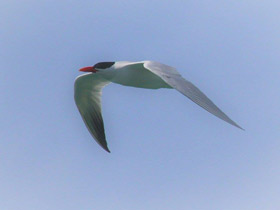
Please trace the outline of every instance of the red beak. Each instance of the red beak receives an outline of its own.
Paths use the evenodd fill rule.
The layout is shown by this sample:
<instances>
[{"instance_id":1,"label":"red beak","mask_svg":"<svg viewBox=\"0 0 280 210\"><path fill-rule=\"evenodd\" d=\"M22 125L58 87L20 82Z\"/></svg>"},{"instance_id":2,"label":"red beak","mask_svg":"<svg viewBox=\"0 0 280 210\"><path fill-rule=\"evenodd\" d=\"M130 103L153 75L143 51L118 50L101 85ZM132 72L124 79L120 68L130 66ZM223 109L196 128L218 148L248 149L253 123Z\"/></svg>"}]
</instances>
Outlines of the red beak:
<instances>
[{"instance_id":1,"label":"red beak","mask_svg":"<svg viewBox=\"0 0 280 210\"><path fill-rule=\"evenodd\" d=\"M97 72L97 70L92 67L85 67L83 68L82 68L78 71L87 72Z\"/></svg>"}]
</instances>

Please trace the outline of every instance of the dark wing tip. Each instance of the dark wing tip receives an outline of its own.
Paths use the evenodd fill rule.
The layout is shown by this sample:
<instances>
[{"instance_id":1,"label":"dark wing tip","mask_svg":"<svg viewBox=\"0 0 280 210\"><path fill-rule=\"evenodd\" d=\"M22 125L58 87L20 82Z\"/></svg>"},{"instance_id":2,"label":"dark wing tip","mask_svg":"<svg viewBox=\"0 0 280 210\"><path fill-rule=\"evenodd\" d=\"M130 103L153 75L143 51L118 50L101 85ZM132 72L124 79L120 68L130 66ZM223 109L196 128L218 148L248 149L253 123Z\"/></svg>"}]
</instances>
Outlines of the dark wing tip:
<instances>
[{"instance_id":1,"label":"dark wing tip","mask_svg":"<svg viewBox=\"0 0 280 210\"><path fill-rule=\"evenodd\" d=\"M243 131L247 131L245 129L239 126L237 127Z\"/></svg>"},{"instance_id":2,"label":"dark wing tip","mask_svg":"<svg viewBox=\"0 0 280 210\"><path fill-rule=\"evenodd\" d=\"M108 147L106 146L102 146L103 149L109 153L111 153Z\"/></svg>"},{"instance_id":3,"label":"dark wing tip","mask_svg":"<svg viewBox=\"0 0 280 210\"><path fill-rule=\"evenodd\" d=\"M245 129L236 124L231 124L238 128L244 131L245 131Z\"/></svg>"},{"instance_id":4,"label":"dark wing tip","mask_svg":"<svg viewBox=\"0 0 280 210\"><path fill-rule=\"evenodd\" d=\"M226 119L224 119L216 115L218 117L223 120L224 120L230 124L244 131L246 130L233 121L231 119L221 111L224 115L225 116L226 116Z\"/></svg>"}]
</instances>

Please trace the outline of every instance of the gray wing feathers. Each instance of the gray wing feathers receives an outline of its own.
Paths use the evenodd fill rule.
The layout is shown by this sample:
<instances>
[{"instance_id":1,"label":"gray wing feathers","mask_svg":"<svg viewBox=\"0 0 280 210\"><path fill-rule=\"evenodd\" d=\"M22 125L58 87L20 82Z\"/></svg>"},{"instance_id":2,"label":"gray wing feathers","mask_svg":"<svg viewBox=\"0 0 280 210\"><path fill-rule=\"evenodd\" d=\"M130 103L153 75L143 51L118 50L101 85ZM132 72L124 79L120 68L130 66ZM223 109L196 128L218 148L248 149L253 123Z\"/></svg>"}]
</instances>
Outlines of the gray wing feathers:
<instances>
[{"instance_id":1,"label":"gray wing feathers","mask_svg":"<svg viewBox=\"0 0 280 210\"><path fill-rule=\"evenodd\" d=\"M86 74L81 76L76 79L75 84L75 94L74 98L79 111L90 133L94 137L98 144L103 147L106 151L110 152L107 146L107 144L104 130L104 126L101 109L101 100L102 88L110 82L100 77L99 75L90 73L91 74Z\"/></svg>"},{"instance_id":2,"label":"gray wing feathers","mask_svg":"<svg viewBox=\"0 0 280 210\"><path fill-rule=\"evenodd\" d=\"M179 74L175 68L156 62L149 61L145 61L147 62L144 62L144 67L160 77L168 84L172 87L177 90L197 104L209 112L221 119L243 130L243 129L232 120L215 105L210 99L195 86L190 82L185 79Z\"/></svg>"}]
</instances>

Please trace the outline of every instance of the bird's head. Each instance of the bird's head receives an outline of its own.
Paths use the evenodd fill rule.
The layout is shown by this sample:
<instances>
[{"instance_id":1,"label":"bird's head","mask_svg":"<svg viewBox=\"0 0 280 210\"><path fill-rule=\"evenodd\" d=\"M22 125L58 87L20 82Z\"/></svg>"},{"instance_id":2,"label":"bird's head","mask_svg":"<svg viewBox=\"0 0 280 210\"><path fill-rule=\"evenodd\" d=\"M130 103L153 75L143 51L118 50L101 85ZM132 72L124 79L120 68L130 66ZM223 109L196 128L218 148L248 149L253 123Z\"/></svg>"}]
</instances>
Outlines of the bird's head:
<instances>
[{"instance_id":1,"label":"bird's head","mask_svg":"<svg viewBox=\"0 0 280 210\"><path fill-rule=\"evenodd\" d=\"M93 66L81 68L80 71L86 72L90 72L95 73L99 71L101 71L109 68L114 65L115 62L100 62L98 63Z\"/></svg>"}]
</instances>

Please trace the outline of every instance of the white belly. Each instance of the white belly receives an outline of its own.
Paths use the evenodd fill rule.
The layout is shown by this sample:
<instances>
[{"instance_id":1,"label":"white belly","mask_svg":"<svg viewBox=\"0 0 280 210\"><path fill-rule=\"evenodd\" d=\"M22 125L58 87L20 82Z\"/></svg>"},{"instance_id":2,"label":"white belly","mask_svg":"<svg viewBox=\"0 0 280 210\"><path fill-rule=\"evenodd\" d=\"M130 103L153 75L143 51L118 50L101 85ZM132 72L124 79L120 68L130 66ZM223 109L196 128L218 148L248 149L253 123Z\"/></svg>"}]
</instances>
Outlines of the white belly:
<instances>
[{"instance_id":1,"label":"white belly","mask_svg":"<svg viewBox=\"0 0 280 210\"><path fill-rule=\"evenodd\" d=\"M110 78L110 81L119 84L123 85L128 86L143 88L155 89L162 88L172 88L159 77L143 67L143 64L138 64L137 66L133 64L133 68L129 68L131 67L129 65L124 68L116 70L113 70L114 76Z\"/></svg>"}]
</instances>

